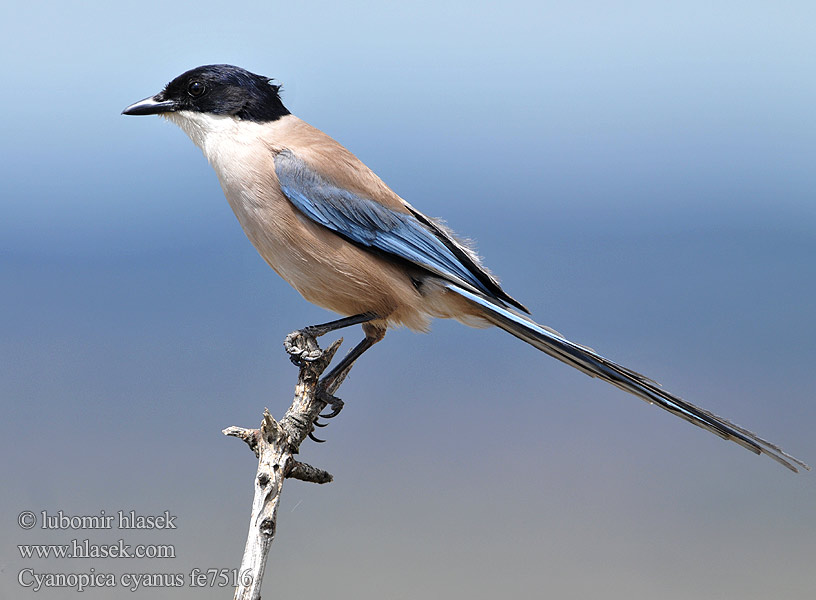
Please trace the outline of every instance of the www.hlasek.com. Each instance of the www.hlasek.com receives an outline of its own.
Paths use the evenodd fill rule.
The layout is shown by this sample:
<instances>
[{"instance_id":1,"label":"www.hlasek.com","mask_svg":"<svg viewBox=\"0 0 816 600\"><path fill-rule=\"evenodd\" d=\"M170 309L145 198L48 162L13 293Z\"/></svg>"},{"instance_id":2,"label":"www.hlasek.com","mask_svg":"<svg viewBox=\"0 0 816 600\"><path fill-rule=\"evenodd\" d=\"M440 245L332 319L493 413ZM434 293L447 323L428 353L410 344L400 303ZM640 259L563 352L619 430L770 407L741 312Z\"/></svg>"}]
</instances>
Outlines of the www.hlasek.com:
<instances>
[{"instance_id":1,"label":"www.hlasek.com","mask_svg":"<svg viewBox=\"0 0 816 600\"><path fill-rule=\"evenodd\" d=\"M73 539L67 544L19 544L18 548L21 558L26 559L36 558L41 559L53 558L57 559L70 558L78 559L97 558L157 558L162 559L175 558L175 547L171 544L140 544L132 546L121 539L113 544L105 544L93 543L87 538L83 540Z\"/></svg>"}]
</instances>

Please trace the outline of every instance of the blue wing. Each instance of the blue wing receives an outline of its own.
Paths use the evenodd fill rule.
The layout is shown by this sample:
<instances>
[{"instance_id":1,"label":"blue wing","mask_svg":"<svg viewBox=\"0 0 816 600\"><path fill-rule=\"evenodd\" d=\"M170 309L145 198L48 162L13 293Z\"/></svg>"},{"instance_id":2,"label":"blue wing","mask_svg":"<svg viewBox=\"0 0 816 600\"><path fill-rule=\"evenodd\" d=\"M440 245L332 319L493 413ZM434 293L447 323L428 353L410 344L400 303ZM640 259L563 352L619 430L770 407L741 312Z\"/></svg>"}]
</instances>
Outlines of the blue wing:
<instances>
[{"instance_id":1,"label":"blue wing","mask_svg":"<svg viewBox=\"0 0 816 600\"><path fill-rule=\"evenodd\" d=\"M356 194L329 181L288 150L283 150L275 157L275 169L282 191L295 207L310 219L354 243L412 263L448 281L525 310L525 308L502 290L496 282L465 249L432 220L417 212L409 214L394 211L371 199Z\"/></svg>"}]
</instances>

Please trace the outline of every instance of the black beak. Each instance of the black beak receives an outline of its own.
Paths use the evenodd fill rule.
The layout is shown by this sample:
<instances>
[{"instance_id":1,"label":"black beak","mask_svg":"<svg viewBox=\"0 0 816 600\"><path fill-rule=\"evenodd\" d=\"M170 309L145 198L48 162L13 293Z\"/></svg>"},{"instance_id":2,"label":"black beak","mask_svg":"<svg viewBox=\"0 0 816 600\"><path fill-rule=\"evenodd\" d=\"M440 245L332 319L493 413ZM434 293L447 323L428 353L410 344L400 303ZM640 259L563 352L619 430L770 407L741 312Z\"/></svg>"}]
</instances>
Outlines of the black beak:
<instances>
[{"instance_id":1,"label":"black beak","mask_svg":"<svg viewBox=\"0 0 816 600\"><path fill-rule=\"evenodd\" d=\"M149 97L135 103L125 108L121 113L125 115L152 115L175 111L177 108L175 102L170 100L161 100L157 99L159 95Z\"/></svg>"}]
</instances>

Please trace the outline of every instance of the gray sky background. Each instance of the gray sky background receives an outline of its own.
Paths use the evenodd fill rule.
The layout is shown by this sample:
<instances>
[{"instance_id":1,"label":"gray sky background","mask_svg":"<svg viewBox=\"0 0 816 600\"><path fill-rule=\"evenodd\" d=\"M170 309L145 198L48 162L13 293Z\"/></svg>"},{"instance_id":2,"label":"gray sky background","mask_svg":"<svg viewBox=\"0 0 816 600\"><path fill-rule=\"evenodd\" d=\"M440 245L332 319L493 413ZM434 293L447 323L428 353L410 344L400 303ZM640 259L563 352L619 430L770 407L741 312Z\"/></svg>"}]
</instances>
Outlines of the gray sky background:
<instances>
[{"instance_id":1,"label":"gray sky background","mask_svg":"<svg viewBox=\"0 0 816 600\"><path fill-rule=\"evenodd\" d=\"M806 461L815 462L816 267L816 118L816 10L811 2L587 2L223 3L194 3L11 3L0 20L3 63L0 252L0 388L3 491L0 500L0 597L25 597L18 572L176 573L238 567L245 537L255 463L244 445L219 433L227 425L255 426L265 406L279 417L289 404L296 375L280 346L286 332L334 317L304 301L263 263L237 225L209 165L181 131L157 118L122 118L119 111L195 65L226 61L278 79L289 110L343 142L410 203L476 241L488 265L540 321L663 383L666 388L763 435ZM301 458L335 474L330 486L288 482L265 584L269 596L298 595L303 576L310 582L306 597L487 599L499 597L715 599L812 598L816 595L816 481L811 473L798 476L546 357L505 334L437 321L430 336L395 330L361 362L341 390L347 409L321 433L329 443L303 445ZM21 530L16 517L22 510L76 515L172 512L179 529L166 532ZM22 560L16 545L84 540L174 544L173 560ZM83 598L224 598L228 590L191 587L86 591ZM79 598L70 590L44 590L38 598Z\"/></svg>"}]
</instances>

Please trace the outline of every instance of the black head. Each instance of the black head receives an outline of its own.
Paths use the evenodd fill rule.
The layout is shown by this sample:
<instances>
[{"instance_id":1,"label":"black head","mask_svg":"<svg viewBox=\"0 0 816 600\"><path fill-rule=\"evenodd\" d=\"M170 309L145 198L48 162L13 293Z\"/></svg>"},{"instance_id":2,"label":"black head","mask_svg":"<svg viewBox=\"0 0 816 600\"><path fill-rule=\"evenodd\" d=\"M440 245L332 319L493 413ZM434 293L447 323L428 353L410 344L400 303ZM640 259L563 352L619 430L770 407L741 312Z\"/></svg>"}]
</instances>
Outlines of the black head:
<instances>
[{"instance_id":1,"label":"black head","mask_svg":"<svg viewBox=\"0 0 816 600\"><path fill-rule=\"evenodd\" d=\"M190 111L220 115L231 115L244 120L263 122L273 121L289 113L282 103L279 94L280 86L272 84L269 78L257 75L235 66L222 64L203 66L190 70L175 78L159 93L127 107L122 113L128 115L146 115L182 111Z\"/></svg>"}]
</instances>

